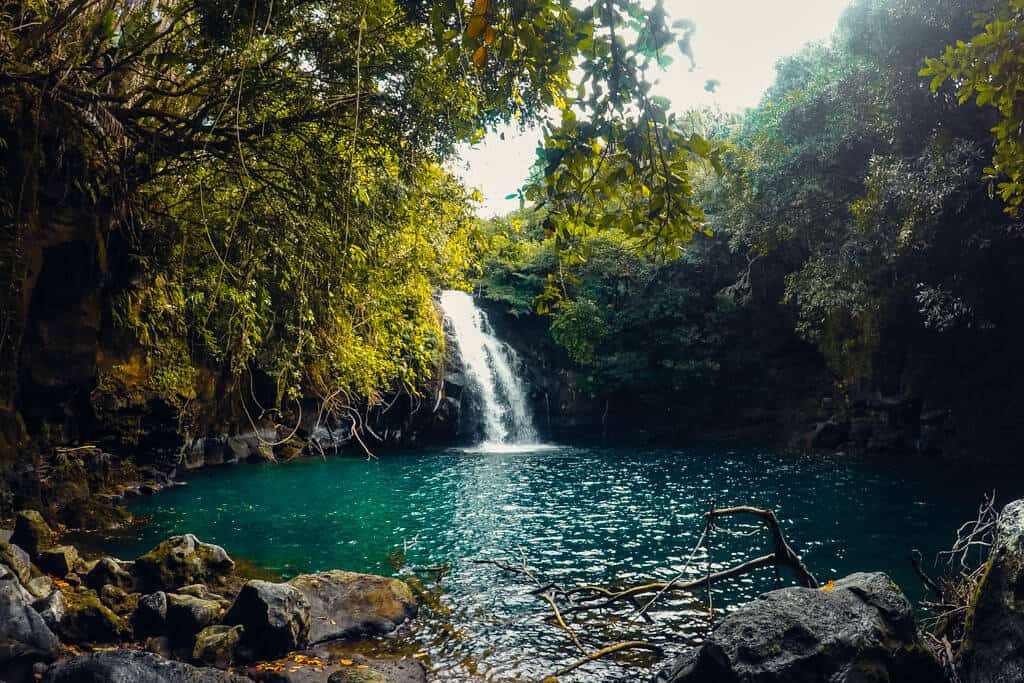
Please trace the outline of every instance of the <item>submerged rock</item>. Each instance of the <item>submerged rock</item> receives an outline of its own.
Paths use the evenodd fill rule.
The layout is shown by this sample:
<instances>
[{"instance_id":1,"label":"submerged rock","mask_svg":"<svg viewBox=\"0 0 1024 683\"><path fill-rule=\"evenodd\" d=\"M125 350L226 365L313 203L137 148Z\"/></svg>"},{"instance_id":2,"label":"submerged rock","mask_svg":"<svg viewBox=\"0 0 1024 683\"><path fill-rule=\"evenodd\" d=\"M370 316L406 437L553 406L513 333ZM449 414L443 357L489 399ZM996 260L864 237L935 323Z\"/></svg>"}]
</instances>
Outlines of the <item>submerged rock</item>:
<instances>
[{"instance_id":1,"label":"submerged rock","mask_svg":"<svg viewBox=\"0 0 1024 683\"><path fill-rule=\"evenodd\" d=\"M24 510L18 512L10 542L24 549L31 557L35 557L41 548L48 546L52 543L55 535L38 511L34 510Z\"/></svg>"},{"instance_id":2,"label":"submerged rock","mask_svg":"<svg viewBox=\"0 0 1024 683\"><path fill-rule=\"evenodd\" d=\"M169 660L153 653L130 650L111 650L78 656L58 663L49 668L43 679L49 683L245 683L251 679L208 667L197 667L180 662Z\"/></svg>"},{"instance_id":3,"label":"submerged rock","mask_svg":"<svg viewBox=\"0 0 1024 683\"><path fill-rule=\"evenodd\" d=\"M288 582L300 591L310 605L310 643L317 643L336 639L378 635L390 632L417 613L417 603L409 587L401 580L378 576L335 570L315 574L301 575Z\"/></svg>"},{"instance_id":4,"label":"submerged rock","mask_svg":"<svg viewBox=\"0 0 1024 683\"><path fill-rule=\"evenodd\" d=\"M920 641L910 603L896 585L883 573L856 573L836 582L832 591L794 587L769 592L744 605L721 621L702 645L682 654L654 679L656 683L862 683L934 683L945 680L942 669Z\"/></svg>"},{"instance_id":5,"label":"submerged rock","mask_svg":"<svg viewBox=\"0 0 1024 683\"><path fill-rule=\"evenodd\" d=\"M148 553L138 558L133 565L133 570L144 590L157 591L155 590L172 591L183 586L199 583L220 583L230 574L234 567L234 563L222 547L201 542L192 533L180 536L175 536L163 542Z\"/></svg>"},{"instance_id":6,"label":"submerged rock","mask_svg":"<svg viewBox=\"0 0 1024 683\"><path fill-rule=\"evenodd\" d=\"M223 620L223 624L244 626L244 635L242 642L247 658L262 659L278 657L290 651L304 648L308 642L310 630L310 606L298 589L286 583L275 583L259 580L251 580L244 585Z\"/></svg>"},{"instance_id":7,"label":"submerged rock","mask_svg":"<svg viewBox=\"0 0 1024 683\"><path fill-rule=\"evenodd\" d=\"M964 679L972 683L999 683L1024 680L1024 499L1007 504L998 517L995 539L991 548L987 568L968 608L965 638L960 655L960 666Z\"/></svg>"},{"instance_id":8,"label":"submerged rock","mask_svg":"<svg viewBox=\"0 0 1024 683\"><path fill-rule=\"evenodd\" d=\"M56 636L39 613L32 607L30 595L22 587L13 573L0 569L0 666L17 659L42 660L52 660L57 654L60 644Z\"/></svg>"}]
</instances>

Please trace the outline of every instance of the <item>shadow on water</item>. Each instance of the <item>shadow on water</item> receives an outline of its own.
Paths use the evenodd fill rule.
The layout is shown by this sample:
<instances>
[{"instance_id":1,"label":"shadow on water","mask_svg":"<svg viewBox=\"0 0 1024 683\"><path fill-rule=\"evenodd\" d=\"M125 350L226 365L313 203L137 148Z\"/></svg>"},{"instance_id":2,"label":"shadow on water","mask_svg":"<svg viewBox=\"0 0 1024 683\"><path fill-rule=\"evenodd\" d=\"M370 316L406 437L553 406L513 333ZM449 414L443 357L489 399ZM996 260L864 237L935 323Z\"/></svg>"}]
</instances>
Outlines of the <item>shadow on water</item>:
<instances>
[{"instance_id":1,"label":"shadow on water","mask_svg":"<svg viewBox=\"0 0 1024 683\"><path fill-rule=\"evenodd\" d=\"M281 465L240 466L196 473L186 486L132 502L131 509L151 521L103 544L106 552L133 558L171 534L191 532L284 577L332 568L392 574L386 558L393 548L406 546L408 566L452 565L439 591L422 576L427 602L422 618L400 636L367 645L372 654L424 652L439 680L537 681L579 656L564 633L545 621L547 605L528 593L535 586L523 577L471 561L482 558L517 560L521 551L537 574L563 585L670 578L683 566L702 529L701 517L713 497L720 506L746 504L775 509L793 545L821 581L863 570L886 570L915 601L924 594L906 558L915 547L928 559L947 546L957 525L973 516L983 493L992 491L993 473L953 469L925 460L862 460L782 455L769 451L718 443L678 450L597 449L560 447L512 452L446 451L389 454L376 461L342 457ZM596 647L635 636L664 646L670 654L699 641L707 629L703 594L664 602L654 613L655 625L630 622L582 623L579 630L586 645ZM767 538L754 527L731 527L754 535L713 534L710 554L698 553L691 571L719 570L767 550ZM791 580L768 569L713 588L713 603L724 610ZM646 654L595 663L562 680L635 680L646 677L654 663ZM999 471L997 489L1001 502L1024 495L1024 480Z\"/></svg>"}]
</instances>

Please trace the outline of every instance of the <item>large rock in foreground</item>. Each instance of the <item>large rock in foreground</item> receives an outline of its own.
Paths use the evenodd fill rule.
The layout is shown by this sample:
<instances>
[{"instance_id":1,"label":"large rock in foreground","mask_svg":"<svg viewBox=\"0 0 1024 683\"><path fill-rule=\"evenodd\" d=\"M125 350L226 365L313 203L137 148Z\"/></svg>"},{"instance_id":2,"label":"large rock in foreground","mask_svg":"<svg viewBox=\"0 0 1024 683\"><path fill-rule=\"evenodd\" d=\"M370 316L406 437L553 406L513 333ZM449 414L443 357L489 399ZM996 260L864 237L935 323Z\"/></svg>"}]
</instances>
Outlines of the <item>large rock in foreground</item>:
<instances>
[{"instance_id":1,"label":"large rock in foreground","mask_svg":"<svg viewBox=\"0 0 1024 683\"><path fill-rule=\"evenodd\" d=\"M251 580L244 585L222 621L227 625L240 625L245 628L239 651L244 659L272 659L307 646L310 630L310 606L300 591L287 583L275 583L259 580Z\"/></svg>"},{"instance_id":2,"label":"large rock in foreground","mask_svg":"<svg viewBox=\"0 0 1024 683\"><path fill-rule=\"evenodd\" d=\"M56 636L42 618L31 605L31 597L22 587L13 573L0 569L0 666L14 660L22 659L31 660L53 660L58 652L60 644Z\"/></svg>"},{"instance_id":3,"label":"large rock in foreground","mask_svg":"<svg viewBox=\"0 0 1024 683\"><path fill-rule=\"evenodd\" d=\"M213 668L197 667L175 661L167 660L155 654L129 650L111 650L82 655L60 662L49 669L43 680L52 683L244 683L251 680L247 678L227 673Z\"/></svg>"},{"instance_id":4,"label":"large rock in foreground","mask_svg":"<svg viewBox=\"0 0 1024 683\"><path fill-rule=\"evenodd\" d=\"M397 579L335 570L315 574L301 575L288 582L300 591L310 605L310 643L319 643L331 640L384 634L393 631L402 623L417 613L417 603L408 585Z\"/></svg>"},{"instance_id":5,"label":"large rock in foreground","mask_svg":"<svg viewBox=\"0 0 1024 683\"><path fill-rule=\"evenodd\" d=\"M148 553L138 558L132 566L133 571L140 581L142 589L146 591L163 591L172 592L176 589L188 585L200 583L220 583L230 574L234 567L234 563L222 547L201 542L192 534L170 537Z\"/></svg>"},{"instance_id":6,"label":"large rock in foreground","mask_svg":"<svg viewBox=\"0 0 1024 683\"><path fill-rule=\"evenodd\" d=\"M793 587L769 592L728 615L701 646L681 655L654 680L658 683L932 683L946 680L940 667L920 641L910 603L895 584L883 573L856 573L836 582L832 591Z\"/></svg>"},{"instance_id":7,"label":"large rock in foreground","mask_svg":"<svg viewBox=\"0 0 1024 683\"><path fill-rule=\"evenodd\" d=\"M1005 683L1024 681L1024 499L1007 504L998 517L995 539L990 551L988 567L968 609L965 640L961 653L960 666L964 680L974 683Z\"/></svg>"}]
</instances>

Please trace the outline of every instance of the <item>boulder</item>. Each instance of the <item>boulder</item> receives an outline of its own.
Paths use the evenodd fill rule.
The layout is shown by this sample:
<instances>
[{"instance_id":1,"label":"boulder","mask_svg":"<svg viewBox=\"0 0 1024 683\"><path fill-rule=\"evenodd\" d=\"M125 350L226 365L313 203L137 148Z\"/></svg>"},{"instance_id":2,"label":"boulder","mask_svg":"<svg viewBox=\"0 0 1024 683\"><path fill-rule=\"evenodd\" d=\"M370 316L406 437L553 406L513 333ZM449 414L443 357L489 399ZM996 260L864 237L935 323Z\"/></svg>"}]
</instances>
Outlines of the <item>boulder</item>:
<instances>
[{"instance_id":1,"label":"boulder","mask_svg":"<svg viewBox=\"0 0 1024 683\"><path fill-rule=\"evenodd\" d=\"M310 607L302 593L292 585L251 579L242 588L223 620L224 624L244 626L243 644L247 657L263 659L278 657L290 651L299 649L307 645L310 629Z\"/></svg>"},{"instance_id":2,"label":"boulder","mask_svg":"<svg viewBox=\"0 0 1024 683\"><path fill-rule=\"evenodd\" d=\"M0 666L16 660L51 660L55 658L60 646L58 639L40 614L32 607L30 595L22 587L13 573L6 570L0 570Z\"/></svg>"},{"instance_id":3,"label":"boulder","mask_svg":"<svg viewBox=\"0 0 1024 683\"><path fill-rule=\"evenodd\" d=\"M168 605L167 594L161 591L142 596L139 601L131 620L134 633L136 638L141 638L162 633L165 629Z\"/></svg>"},{"instance_id":4,"label":"boulder","mask_svg":"<svg viewBox=\"0 0 1024 683\"><path fill-rule=\"evenodd\" d=\"M222 595L211 590L206 586L202 584L192 584L194 585L184 586L174 591L180 595L188 595L208 601L212 601L219 604L226 609L232 602Z\"/></svg>"},{"instance_id":5,"label":"boulder","mask_svg":"<svg viewBox=\"0 0 1024 683\"><path fill-rule=\"evenodd\" d=\"M247 683L250 679L208 667L197 667L180 662L169 660L153 653L119 649L85 654L62 661L50 667L43 679L49 683Z\"/></svg>"},{"instance_id":6,"label":"boulder","mask_svg":"<svg viewBox=\"0 0 1024 683\"><path fill-rule=\"evenodd\" d=\"M135 593L129 593L122 589L111 585L103 585L98 592L101 602L117 614L122 616L126 616L134 613L140 598L139 594Z\"/></svg>"},{"instance_id":7,"label":"boulder","mask_svg":"<svg viewBox=\"0 0 1024 683\"><path fill-rule=\"evenodd\" d=\"M58 630L59 625L64 618L66 613L66 606L63 594L60 590L53 589L48 596L38 599L32 603L32 607L36 610L50 629L54 631Z\"/></svg>"},{"instance_id":8,"label":"boulder","mask_svg":"<svg viewBox=\"0 0 1024 683\"><path fill-rule=\"evenodd\" d=\"M101 602L95 591L83 588L70 588L64 591L64 598L66 605L66 614L59 626L59 634L66 642L113 643L128 639L132 633L126 621Z\"/></svg>"},{"instance_id":9,"label":"boulder","mask_svg":"<svg viewBox=\"0 0 1024 683\"><path fill-rule=\"evenodd\" d=\"M335 570L315 574L301 575L288 582L300 591L310 606L310 643L316 643L338 639L378 635L390 632L417 613L417 603L408 585L397 579Z\"/></svg>"},{"instance_id":10,"label":"boulder","mask_svg":"<svg viewBox=\"0 0 1024 683\"><path fill-rule=\"evenodd\" d=\"M226 668L233 663L235 650L238 646L244 632L244 626L215 625L206 627L196 635L192 658L199 662L220 668Z\"/></svg>"},{"instance_id":11,"label":"boulder","mask_svg":"<svg viewBox=\"0 0 1024 683\"><path fill-rule=\"evenodd\" d=\"M18 512L10 542L24 549L31 557L35 557L41 548L51 545L55 536L53 532L37 510L24 510Z\"/></svg>"},{"instance_id":12,"label":"boulder","mask_svg":"<svg viewBox=\"0 0 1024 683\"><path fill-rule=\"evenodd\" d=\"M19 546L10 543L0 542L0 564L5 565L17 578L24 587L31 579L31 572L32 568L30 558L27 552Z\"/></svg>"},{"instance_id":13,"label":"boulder","mask_svg":"<svg viewBox=\"0 0 1024 683\"><path fill-rule=\"evenodd\" d=\"M40 550L37 555L36 562L40 569L54 576L63 577L73 571L79 559L77 549L69 545L63 545Z\"/></svg>"},{"instance_id":14,"label":"boulder","mask_svg":"<svg viewBox=\"0 0 1024 683\"><path fill-rule=\"evenodd\" d=\"M860 683L868 682L933 683L945 680L942 669L921 642L910 603L896 585L883 573L856 573L836 582L831 590L791 587L769 592L735 610L720 622L702 645L682 654L655 678L656 683Z\"/></svg>"},{"instance_id":15,"label":"boulder","mask_svg":"<svg viewBox=\"0 0 1024 683\"><path fill-rule=\"evenodd\" d=\"M47 576L40 575L30 579L24 586L29 593L35 598L42 598L48 596L53 590L53 581Z\"/></svg>"},{"instance_id":16,"label":"boulder","mask_svg":"<svg viewBox=\"0 0 1024 683\"><path fill-rule=\"evenodd\" d=\"M180 536L175 536L161 543L148 553L138 558L133 565L133 570L143 589L150 591L172 591L183 586L199 583L220 583L233 571L234 563L222 547L201 542L192 533Z\"/></svg>"},{"instance_id":17,"label":"boulder","mask_svg":"<svg viewBox=\"0 0 1024 683\"><path fill-rule=\"evenodd\" d=\"M1024 680L1024 499L1007 504L998 517L995 536L984 575L968 606L964 643L960 652L960 666L964 680L974 683L999 683Z\"/></svg>"},{"instance_id":18,"label":"boulder","mask_svg":"<svg viewBox=\"0 0 1024 683\"><path fill-rule=\"evenodd\" d=\"M218 602L204 600L190 595L168 594L167 599L166 621L168 634L176 642L190 642L197 633L217 620L221 613L221 608Z\"/></svg>"},{"instance_id":19,"label":"boulder","mask_svg":"<svg viewBox=\"0 0 1024 683\"><path fill-rule=\"evenodd\" d=\"M133 591L135 581L130 571L132 564L123 562L110 557L103 557L93 566L85 576L84 582L88 587L98 590L105 585L113 586L126 591Z\"/></svg>"}]
</instances>

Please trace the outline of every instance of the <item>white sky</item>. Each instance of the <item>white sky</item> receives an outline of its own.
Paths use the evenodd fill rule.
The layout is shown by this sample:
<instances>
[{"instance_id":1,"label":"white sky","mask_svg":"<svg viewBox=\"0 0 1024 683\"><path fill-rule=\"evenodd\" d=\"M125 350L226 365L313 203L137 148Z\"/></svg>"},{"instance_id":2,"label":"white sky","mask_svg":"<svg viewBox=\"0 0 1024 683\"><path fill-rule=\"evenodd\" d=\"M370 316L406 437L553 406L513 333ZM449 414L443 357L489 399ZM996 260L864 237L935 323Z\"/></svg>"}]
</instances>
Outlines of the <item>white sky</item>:
<instances>
[{"instance_id":1,"label":"white sky","mask_svg":"<svg viewBox=\"0 0 1024 683\"><path fill-rule=\"evenodd\" d=\"M726 111L737 111L757 104L762 93L773 81L775 64L780 59L799 50L806 43L829 38L848 0L666 0L665 4L672 20L684 18L692 19L697 25L692 44L697 67L691 72L689 60L680 57L666 70L657 75L657 92L670 98L676 111L707 105L717 106ZM465 150L455 170L469 186L478 188L485 200L479 211L482 216L501 215L518 207L518 201L503 199L522 185L534 160L539 134L536 130L521 133L513 128L490 134L480 145ZM716 94L705 93L704 86L708 79L717 79L720 83ZM500 139L499 132L505 132L505 140Z\"/></svg>"}]
</instances>

